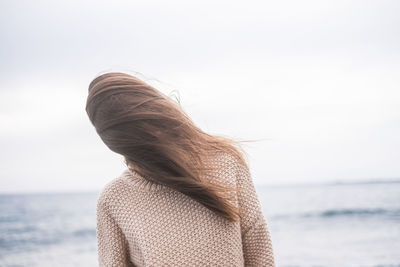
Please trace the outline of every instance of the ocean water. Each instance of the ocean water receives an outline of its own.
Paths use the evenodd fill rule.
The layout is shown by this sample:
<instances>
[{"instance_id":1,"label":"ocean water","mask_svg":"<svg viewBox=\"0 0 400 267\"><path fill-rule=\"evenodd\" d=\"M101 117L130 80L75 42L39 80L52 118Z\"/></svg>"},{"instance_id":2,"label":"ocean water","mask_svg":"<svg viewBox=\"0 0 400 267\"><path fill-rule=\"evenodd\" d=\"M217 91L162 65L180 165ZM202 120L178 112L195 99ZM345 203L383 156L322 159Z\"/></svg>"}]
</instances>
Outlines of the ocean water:
<instances>
[{"instance_id":1,"label":"ocean water","mask_svg":"<svg viewBox=\"0 0 400 267\"><path fill-rule=\"evenodd\" d=\"M400 266L400 182L371 183L307 185L287 186L256 186L271 235L277 266ZM78 194L56 194L0 195L0 266L97 266L95 216L97 193L80 193Z\"/></svg>"}]
</instances>

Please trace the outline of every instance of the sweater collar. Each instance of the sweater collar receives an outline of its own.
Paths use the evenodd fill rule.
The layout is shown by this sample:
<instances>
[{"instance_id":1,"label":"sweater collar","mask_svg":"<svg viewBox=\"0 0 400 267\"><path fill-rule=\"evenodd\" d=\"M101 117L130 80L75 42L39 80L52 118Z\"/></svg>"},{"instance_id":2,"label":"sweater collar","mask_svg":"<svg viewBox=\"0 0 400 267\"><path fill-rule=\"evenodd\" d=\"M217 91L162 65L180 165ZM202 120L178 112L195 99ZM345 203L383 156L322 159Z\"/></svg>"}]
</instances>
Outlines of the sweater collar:
<instances>
[{"instance_id":1,"label":"sweater collar","mask_svg":"<svg viewBox=\"0 0 400 267\"><path fill-rule=\"evenodd\" d=\"M156 191L161 190L167 188L165 185L155 183L145 178L133 169L128 168L126 169L125 169L121 175L123 179L131 184L134 184L135 187L138 188L145 190L152 191Z\"/></svg>"}]
</instances>

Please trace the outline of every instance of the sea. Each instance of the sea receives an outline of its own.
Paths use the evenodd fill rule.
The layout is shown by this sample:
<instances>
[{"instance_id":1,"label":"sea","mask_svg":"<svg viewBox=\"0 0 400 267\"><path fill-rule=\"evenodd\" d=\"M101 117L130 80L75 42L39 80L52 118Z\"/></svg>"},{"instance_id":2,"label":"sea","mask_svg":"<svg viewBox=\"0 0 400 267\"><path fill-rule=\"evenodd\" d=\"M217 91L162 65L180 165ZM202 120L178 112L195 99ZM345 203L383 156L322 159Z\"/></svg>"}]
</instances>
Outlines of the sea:
<instances>
[{"instance_id":1,"label":"sea","mask_svg":"<svg viewBox=\"0 0 400 267\"><path fill-rule=\"evenodd\" d=\"M400 266L400 181L369 181L367 182L315 184L285 185L255 185L272 240L276 266ZM96 215L96 203L98 192L91 193L35 194L0 194L0 266L43 266L47 267L66 266L97 266Z\"/></svg>"}]
</instances>

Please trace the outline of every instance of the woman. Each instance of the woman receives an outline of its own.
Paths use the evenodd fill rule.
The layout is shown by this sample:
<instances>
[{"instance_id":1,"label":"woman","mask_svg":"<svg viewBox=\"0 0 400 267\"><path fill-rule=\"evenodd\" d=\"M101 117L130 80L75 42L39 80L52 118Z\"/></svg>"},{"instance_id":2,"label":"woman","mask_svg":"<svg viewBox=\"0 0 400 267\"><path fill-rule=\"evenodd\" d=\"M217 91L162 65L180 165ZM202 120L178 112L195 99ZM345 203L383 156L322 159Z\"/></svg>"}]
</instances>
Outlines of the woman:
<instances>
[{"instance_id":1,"label":"woman","mask_svg":"<svg viewBox=\"0 0 400 267\"><path fill-rule=\"evenodd\" d=\"M123 156L127 168L104 187L97 201L97 225L98 257L100 266L275 266L270 236L244 155L245 151L241 147L238 142L231 139L207 134L194 125L179 104L139 79L125 73L106 73L94 79L90 84L86 107L86 112L100 137L109 149Z\"/></svg>"}]
</instances>

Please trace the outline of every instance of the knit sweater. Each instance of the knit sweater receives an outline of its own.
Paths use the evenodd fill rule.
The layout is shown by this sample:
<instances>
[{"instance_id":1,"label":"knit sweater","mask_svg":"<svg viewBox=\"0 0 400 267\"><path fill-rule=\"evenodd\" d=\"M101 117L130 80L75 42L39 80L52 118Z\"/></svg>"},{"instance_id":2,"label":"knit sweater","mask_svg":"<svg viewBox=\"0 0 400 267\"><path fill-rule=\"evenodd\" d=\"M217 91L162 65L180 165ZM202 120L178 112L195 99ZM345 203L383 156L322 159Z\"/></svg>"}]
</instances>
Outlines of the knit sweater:
<instances>
[{"instance_id":1,"label":"knit sweater","mask_svg":"<svg viewBox=\"0 0 400 267\"><path fill-rule=\"evenodd\" d=\"M219 266L230 267L255 266L259 267L263 266L274 267L274 258L270 236L257 194L248 167L241 164L232 156L225 153L210 159L210 164L217 164L219 181L213 181L227 185L240 187L241 191L235 198L235 202L245 215L240 222L231 222L211 211L203 205L182 193L160 184L152 183L131 169L126 169L103 188L97 200L97 238L99 266L116 266L120 267L131 266L175 266Z\"/></svg>"}]
</instances>

